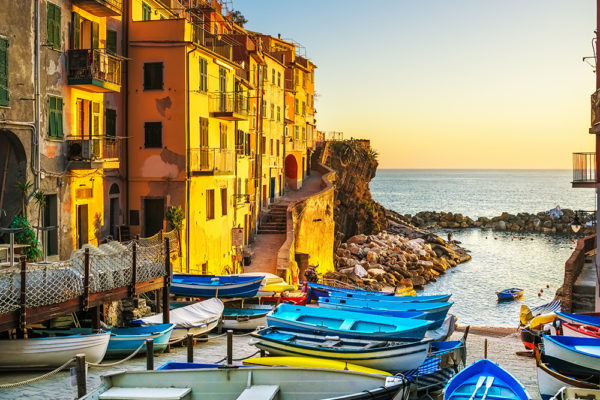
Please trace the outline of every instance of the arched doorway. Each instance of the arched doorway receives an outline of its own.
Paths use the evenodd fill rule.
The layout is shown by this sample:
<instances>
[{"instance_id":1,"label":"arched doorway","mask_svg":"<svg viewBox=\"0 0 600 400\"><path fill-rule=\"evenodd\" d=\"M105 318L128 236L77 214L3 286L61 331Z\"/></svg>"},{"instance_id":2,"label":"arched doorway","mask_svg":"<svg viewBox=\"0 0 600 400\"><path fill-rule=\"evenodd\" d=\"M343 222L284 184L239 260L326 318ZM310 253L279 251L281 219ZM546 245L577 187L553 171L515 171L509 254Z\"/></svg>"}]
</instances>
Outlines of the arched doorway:
<instances>
[{"instance_id":1,"label":"arched doorway","mask_svg":"<svg viewBox=\"0 0 600 400\"><path fill-rule=\"evenodd\" d=\"M31 193L23 193L19 186L27 181L27 159L25 150L20 140L15 134L10 131L0 129L0 209L4 211L0 213L0 226L8 226L15 215L23 213L24 199Z\"/></svg>"},{"instance_id":2,"label":"arched doorway","mask_svg":"<svg viewBox=\"0 0 600 400\"><path fill-rule=\"evenodd\" d=\"M298 167L296 159L291 153L285 159L285 166L284 164L285 172L285 176L286 184L296 191L297 187Z\"/></svg>"}]
</instances>

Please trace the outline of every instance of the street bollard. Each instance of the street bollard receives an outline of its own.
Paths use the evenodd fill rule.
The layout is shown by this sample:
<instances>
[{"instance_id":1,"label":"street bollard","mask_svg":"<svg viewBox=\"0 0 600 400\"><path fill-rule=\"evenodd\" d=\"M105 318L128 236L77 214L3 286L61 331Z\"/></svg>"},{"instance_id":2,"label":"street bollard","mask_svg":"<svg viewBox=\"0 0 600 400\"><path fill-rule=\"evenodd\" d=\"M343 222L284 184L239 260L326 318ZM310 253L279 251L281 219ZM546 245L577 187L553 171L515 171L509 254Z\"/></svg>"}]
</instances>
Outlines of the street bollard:
<instances>
[{"instance_id":1,"label":"street bollard","mask_svg":"<svg viewBox=\"0 0 600 400\"><path fill-rule=\"evenodd\" d=\"M233 349L232 350L233 335L233 331L231 330L227 330L227 364L230 365L233 363L233 359L232 355Z\"/></svg>"},{"instance_id":2,"label":"street bollard","mask_svg":"<svg viewBox=\"0 0 600 400\"><path fill-rule=\"evenodd\" d=\"M186 340L187 348L187 362L189 363L193 363L193 349L194 341L193 334L188 332Z\"/></svg>"},{"instance_id":3,"label":"street bollard","mask_svg":"<svg viewBox=\"0 0 600 400\"><path fill-rule=\"evenodd\" d=\"M86 367L85 354L76 354L76 378L78 398L85 396L87 392L86 381Z\"/></svg>"},{"instance_id":4,"label":"street bollard","mask_svg":"<svg viewBox=\"0 0 600 400\"><path fill-rule=\"evenodd\" d=\"M147 370L153 370L154 368L154 362L153 339L146 339L146 352Z\"/></svg>"}]
</instances>

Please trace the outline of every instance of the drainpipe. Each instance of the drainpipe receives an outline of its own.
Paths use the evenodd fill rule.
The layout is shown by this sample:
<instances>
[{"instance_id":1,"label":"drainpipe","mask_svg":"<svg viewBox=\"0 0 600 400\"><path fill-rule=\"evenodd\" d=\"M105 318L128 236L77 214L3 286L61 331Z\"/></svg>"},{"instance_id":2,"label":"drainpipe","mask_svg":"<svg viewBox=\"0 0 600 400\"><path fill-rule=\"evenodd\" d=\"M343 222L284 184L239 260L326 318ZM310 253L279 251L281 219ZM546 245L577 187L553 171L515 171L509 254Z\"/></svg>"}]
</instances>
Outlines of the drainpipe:
<instances>
[{"instance_id":1,"label":"drainpipe","mask_svg":"<svg viewBox=\"0 0 600 400\"><path fill-rule=\"evenodd\" d=\"M35 0L35 54L34 58L35 66L35 110L34 114L35 128L36 154L36 159L37 167L35 171L35 188L34 192L40 188L41 180L41 154L40 143L41 139L40 124L40 47L40 13L39 0Z\"/></svg>"},{"instance_id":2,"label":"drainpipe","mask_svg":"<svg viewBox=\"0 0 600 400\"><path fill-rule=\"evenodd\" d=\"M129 0L123 1L122 30L122 53L125 58L124 63L124 88L123 105L122 109L126 112L123 113L123 132L126 132L128 137L129 104L128 87L128 63L129 58L128 49L129 45L128 41L129 31ZM124 222L129 224L130 205L129 168L129 140L127 137L125 140L125 208L125 215Z\"/></svg>"},{"instance_id":3,"label":"drainpipe","mask_svg":"<svg viewBox=\"0 0 600 400\"><path fill-rule=\"evenodd\" d=\"M186 185L185 183L186 196L185 217L187 222L186 231L186 272L189 273L190 253L190 175L190 151L189 147L190 141L189 134L190 136L190 97L189 93L190 89L189 84L189 55L197 49L197 46L193 43L189 43L192 45L192 49L186 52L185 77L185 84L186 88L185 92L186 100L186 131L185 136L186 144L185 142L187 158L186 159Z\"/></svg>"}]
</instances>

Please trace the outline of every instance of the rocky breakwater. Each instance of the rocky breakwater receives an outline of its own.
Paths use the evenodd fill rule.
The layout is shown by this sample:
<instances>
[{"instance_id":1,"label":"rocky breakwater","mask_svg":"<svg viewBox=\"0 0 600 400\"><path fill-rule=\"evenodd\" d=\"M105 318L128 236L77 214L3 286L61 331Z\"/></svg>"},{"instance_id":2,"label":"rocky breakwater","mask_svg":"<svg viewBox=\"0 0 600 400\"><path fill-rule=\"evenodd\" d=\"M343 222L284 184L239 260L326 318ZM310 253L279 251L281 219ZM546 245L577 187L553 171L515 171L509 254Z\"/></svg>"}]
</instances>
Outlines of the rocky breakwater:
<instances>
[{"instance_id":1,"label":"rocky breakwater","mask_svg":"<svg viewBox=\"0 0 600 400\"><path fill-rule=\"evenodd\" d=\"M420 212L414 215L407 214L400 216L403 220L408 221L418 227L432 229L455 228L478 228L514 232L529 232L552 233L572 234L571 224L575 218L576 212L569 209L561 209L559 214L545 212L512 214L505 212L498 216L490 218L482 217L474 219L459 213L427 211ZM593 216L588 213L579 213L578 218L581 224L580 236L595 233L595 226L585 224L593 220Z\"/></svg>"},{"instance_id":2,"label":"rocky breakwater","mask_svg":"<svg viewBox=\"0 0 600 400\"><path fill-rule=\"evenodd\" d=\"M470 257L465 250L452 243L448 243L434 235L426 235L413 238L389 232L384 231L374 235L367 235L361 234L353 236L339 246L336 251L336 270L326 274L325 278L345 282L371 290L380 290L386 287L410 288L421 289L428 282L435 281L438 276L462 262L467 261Z\"/></svg>"}]
</instances>

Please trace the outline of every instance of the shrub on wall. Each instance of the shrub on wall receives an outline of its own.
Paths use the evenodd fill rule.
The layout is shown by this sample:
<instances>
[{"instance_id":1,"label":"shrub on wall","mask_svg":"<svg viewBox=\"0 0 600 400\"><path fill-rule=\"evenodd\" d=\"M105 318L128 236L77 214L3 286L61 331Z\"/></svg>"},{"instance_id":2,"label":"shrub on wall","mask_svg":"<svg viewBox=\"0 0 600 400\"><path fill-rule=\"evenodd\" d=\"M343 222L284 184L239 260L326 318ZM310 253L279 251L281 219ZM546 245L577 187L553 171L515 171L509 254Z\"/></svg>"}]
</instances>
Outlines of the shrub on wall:
<instances>
[{"instance_id":1,"label":"shrub on wall","mask_svg":"<svg viewBox=\"0 0 600 400\"><path fill-rule=\"evenodd\" d=\"M15 243L29 245L23 251L29 262L30 261L35 261L42 256L42 252L40 248L40 242L36 239L36 235L31 226L25 217L19 215L14 218L9 228L22 228L22 230L14 234Z\"/></svg>"}]
</instances>

